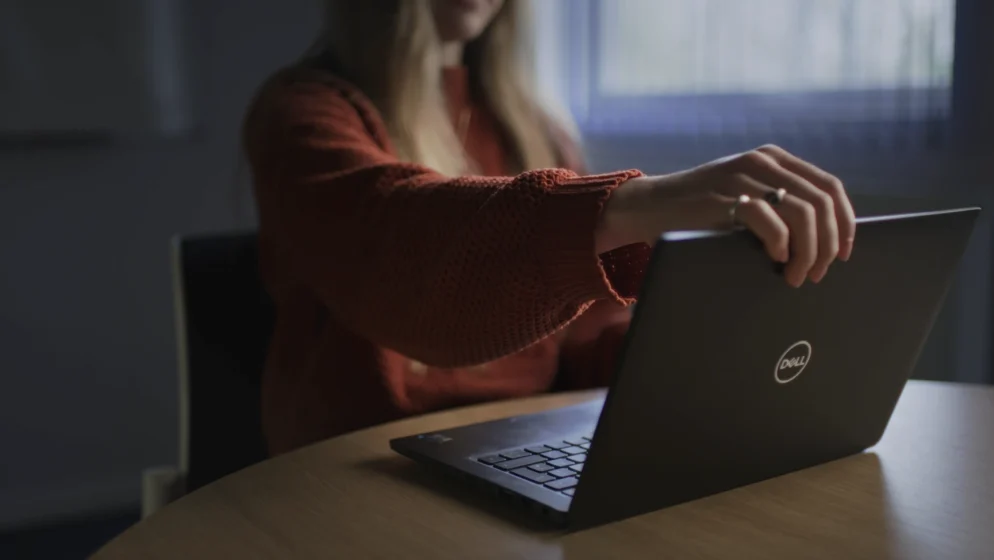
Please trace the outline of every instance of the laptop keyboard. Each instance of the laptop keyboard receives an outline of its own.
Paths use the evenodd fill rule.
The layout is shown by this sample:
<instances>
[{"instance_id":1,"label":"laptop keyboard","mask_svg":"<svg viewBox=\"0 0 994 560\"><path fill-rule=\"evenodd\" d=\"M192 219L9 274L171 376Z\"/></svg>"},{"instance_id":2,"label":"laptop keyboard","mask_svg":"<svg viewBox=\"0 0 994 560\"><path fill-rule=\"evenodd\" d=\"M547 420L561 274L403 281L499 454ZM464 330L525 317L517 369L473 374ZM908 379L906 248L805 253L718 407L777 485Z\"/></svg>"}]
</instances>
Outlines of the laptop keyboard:
<instances>
[{"instance_id":1,"label":"laptop keyboard","mask_svg":"<svg viewBox=\"0 0 994 560\"><path fill-rule=\"evenodd\" d=\"M582 471L590 445L590 436L572 439L552 441L539 445L506 451L476 458L479 462L512 474L536 484L542 485L551 490L558 491L572 497Z\"/></svg>"}]
</instances>

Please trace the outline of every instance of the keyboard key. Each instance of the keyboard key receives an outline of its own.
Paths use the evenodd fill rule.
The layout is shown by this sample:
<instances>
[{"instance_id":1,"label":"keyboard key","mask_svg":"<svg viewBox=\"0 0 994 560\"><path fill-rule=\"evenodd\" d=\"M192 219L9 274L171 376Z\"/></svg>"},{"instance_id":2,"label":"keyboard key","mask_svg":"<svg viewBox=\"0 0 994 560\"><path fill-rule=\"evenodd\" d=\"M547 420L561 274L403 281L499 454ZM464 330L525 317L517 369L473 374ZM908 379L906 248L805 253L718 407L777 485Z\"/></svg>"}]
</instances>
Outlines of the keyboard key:
<instances>
[{"instance_id":1,"label":"keyboard key","mask_svg":"<svg viewBox=\"0 0 994 560\"><path fill-rule=\"evenodd\" d=\"M590 444L588 443L584 443L579 446L580 447L586 450L589 450L590 446Z\"/></svg>"},{"instance_id":2,"label":"keyboard key","mask_svg":"<svg viewBox=\"0 0 994 560\"><path fill-rule=\"evenodd\" d=\"M561 452L571 455L575 454L584 453L586 450L580 447L574 446L561 449Z\"/></svg>"},{"instance_id":3,"label":"keyboard key","mask_svg":"<svg viewBox=\"0 0 994 560\"><path fill-rule=\"evenodd\" d=\"M489 456L481 457L477 460L485 464L491 465L495 463L501 462L505 460L505 458L499 455L491 455Z\"/></svg>"},{"instance_id":4,"label":"keyboard key","mask_svg":"<svg viewBox=\"0 0 994 560\"><path fill-rule=\"evenodd\" d=\"M561 458L560 459L556 459L548 462L547 464L554 466L552 467L560 468L567 467L575 463L569 459Z\"/></svg>"},{"instance_id":5,"label":"keyboard key","mask_svg":"<svg viewBox=\"0 0 994 560\"><path fill-rule=\"evenodd\" d=\"M528 455L528 456L499 463L494 464L493 466L499 469L506 471L516 469L520 467L524 467L538 463L545 462L545 458L537 455Z\"/></svg>"},{"instance_id":6,"label":"keyboard key","mask_svg":"<svg viewBox=\"0 0 994 560\"><path fill-rule=\"evenodd\" d=\"M551 449L543 445L538 446L525 448L525 451L535 454L540 454Z\"/></svg>"},{"instance_id":7,"label":"keyboard key","mask_svg":"<svg viewBox=\"0 0 994 560\"><path fill-rule=\"evenodd\" d=\"M560 449L571 446L562 440L557 442L549 442L545 443L546 446L555 449Z\"/></svg>"},{"instance_id":8,"label":"keyboard key","mask_svg":"<svg viewBox=\"0 0 994 560\"><path fill-rule=\"evenodd\" d=\"M564 442L572 446L579 446L587 442L581 438L577 438L575 439L564 440L566 441Z\"/></svg>"},{"instance_id":9,"label":"keyboard key","mask_svg":"<svg viewBox=\"0 0 994 560\"><path fill-rule=\"evenodd\" d=\"M552 450L540 454L547 459L559 459L567 456L567 454L563 452L556 450Z\"/></svg>"},{"instance_id":10,"label":"keyboard key","mask_svg":"<svg viewBox=\"0 0 994 560\"><path fill-rule=\"evenodd\" d=\"M513 451L502 452L501 455L507 459L516 459L528 456L532 454L525 450L511 450Z\"/></svg>"},{"instance_id":11,"label":"keyboard key","mask_svg":"<svg viewBox=\"0 0 994 560\"><path fill-rule=\"evenodd\" d=\"M560 468L547 472L551 475L557 478L562 478L566 477L575 476L576 473L569 468Z\"/></svg>"},{"instance_id":12,"label":"keyboard key","mask_svg":"<svg viewBox=\"0 0 994 560\"><path fill-rule=\"evenodd\" d=\"M536 483L542 484L556 479L548 474L536 472L526 467L527 468L520 468L512 470L511 473Z\"/></svg>"},{"instance_id":13,"label":"keyboard key","mask_svg":"<svg viewBox=\"0 0 994 560\"><path fill-rule=\"evenodd\" d=\"M544 485L547 487L556 490L562 490L574 487L578 483L578 479L574 477L564 478L549 482Z\"/></svg>"},{"instance_id":14,"label":"keyboard key","mask_svg":"<svg viewBox=\"0 0 994 560\"><path fill-rule=\"evenodd\" d=\"M566 470L572 470L576 472L576 473L580 473L582 470L584 465L582 464L575 464L577 465L572 465ZM558 476L560 475L555 475Z\"/></svg>"},{"instance_id":15,"label":"keyboard key","mask_svg":"<svg viewBox=\"0 0 994 560\"><path fill-rule=\"evenodd\" d=\"M555 469L555 467L550 465L547 463L538 463L529 466L529 468L537 472L546 472Z\"/></svg>"},{"instance_id":16,"label":"keyboard key","mask_svg":"<svg viewBox=\"0 0 994 560\"><path fill-rule=\"evenodd\" d=\"M570 489L563 490L562 493L568 496L573 496L575 491L575 488L568 488Z\"/></svg>"},{"instance_id":17,"label":"keyboard key","mask_svg":"<svg viewBox=\"0 0 994 560\"><path fill-rule=\"evenodd\" d=\"M587 456L584 452L580 454L572 455L568 458L571 460L578 463L582 463L586 461Z\"/></svg>"}]
</instances>

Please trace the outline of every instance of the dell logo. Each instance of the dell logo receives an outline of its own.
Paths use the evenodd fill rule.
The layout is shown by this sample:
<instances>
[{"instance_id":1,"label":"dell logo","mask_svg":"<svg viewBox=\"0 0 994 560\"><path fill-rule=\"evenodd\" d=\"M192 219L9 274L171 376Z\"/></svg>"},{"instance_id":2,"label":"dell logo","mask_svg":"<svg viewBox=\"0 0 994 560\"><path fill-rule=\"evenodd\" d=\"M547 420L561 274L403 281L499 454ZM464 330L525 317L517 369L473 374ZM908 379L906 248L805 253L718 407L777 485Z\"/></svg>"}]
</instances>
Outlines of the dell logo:
<instances>
[{"instance_id":1,"label":"dell logo","mask_svg":"<svg viewBox=\"0 0 994 560\"><path fill-rule=\"evenodd\" d=\"M811 358L812 350L810 343L803 340L795 343L788 348L779 359L775 367L774 376L775 380L782 385L790 382L797 378L806 367Z\"/></svg>"},{"instance_id":2,"label":"dell logo","mask_svg":"<svg viewBox=\"0 0 994 560\"><path fill-rule=\"evenodd\" d=\"M787 369L806 365L806 357L802 356L793 358L785 359L781 362L780 369L781 371Z\"/></svg>"}]
</instances>

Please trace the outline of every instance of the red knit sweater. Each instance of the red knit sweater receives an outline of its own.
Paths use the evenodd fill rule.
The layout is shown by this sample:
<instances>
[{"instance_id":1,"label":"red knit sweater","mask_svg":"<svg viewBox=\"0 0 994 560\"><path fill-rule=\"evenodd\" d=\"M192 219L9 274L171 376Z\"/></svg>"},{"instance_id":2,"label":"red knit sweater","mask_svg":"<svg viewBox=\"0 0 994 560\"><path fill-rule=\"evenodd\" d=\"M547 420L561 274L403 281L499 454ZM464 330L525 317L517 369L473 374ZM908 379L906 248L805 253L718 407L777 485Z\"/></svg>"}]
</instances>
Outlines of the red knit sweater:
<instances>
[{"instance_id":1,"label":"red knit sweater","mask_svg":"<svg viewBox=\"0 0 994 560\"><path fill-rule=\"evenodd\" d=\"M486 108L470 100L462 71L446 71L447 92L454 116L468 106L472 114L465 140L467 152L486 176L446 177L422 166L398 161L381 117L368 99L348 82L329 76L284 75L267 87L253 106L246 122L245 145L252 169L259 212L261 272L278 310L263 382L263 423L271 454L275 454L351 430L418 413L482 401L523 396L559 388L584 388L606 383L629 314L623 307L633 300L648 256L648 246L636 244L599 257L594 252L594 231L602 205L614 187L639 173L630 171L584 177L565 169L545 169L506 177L506 151L497 124Z\"/></svg>"}]
</instances>

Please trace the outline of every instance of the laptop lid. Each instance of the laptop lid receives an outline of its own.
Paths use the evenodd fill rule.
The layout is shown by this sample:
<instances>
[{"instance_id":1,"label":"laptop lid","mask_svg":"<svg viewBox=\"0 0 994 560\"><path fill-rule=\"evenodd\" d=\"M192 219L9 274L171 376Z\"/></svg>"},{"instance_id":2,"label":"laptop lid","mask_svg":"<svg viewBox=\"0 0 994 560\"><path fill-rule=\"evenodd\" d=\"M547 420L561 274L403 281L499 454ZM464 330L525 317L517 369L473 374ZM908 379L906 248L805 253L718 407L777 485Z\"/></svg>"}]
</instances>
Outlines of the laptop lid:
<instances>
[{"instance_id":1,"label":"laptop lid","mask_svg":"<svg viewBox=\"0 0 994 560\"><path fill-rule=\"evenodd\" d=\"M791 289L752 235L745 232L665 234L656 246L619 367L601 415L584 471L569 511L570 524L578 528L600 524L702 497L856 453L878 442L938 312L980 209L970 209L860 219L852 260L833 264L823 282Z\"/></svg>"}]
</instances>

